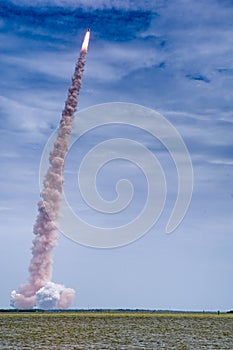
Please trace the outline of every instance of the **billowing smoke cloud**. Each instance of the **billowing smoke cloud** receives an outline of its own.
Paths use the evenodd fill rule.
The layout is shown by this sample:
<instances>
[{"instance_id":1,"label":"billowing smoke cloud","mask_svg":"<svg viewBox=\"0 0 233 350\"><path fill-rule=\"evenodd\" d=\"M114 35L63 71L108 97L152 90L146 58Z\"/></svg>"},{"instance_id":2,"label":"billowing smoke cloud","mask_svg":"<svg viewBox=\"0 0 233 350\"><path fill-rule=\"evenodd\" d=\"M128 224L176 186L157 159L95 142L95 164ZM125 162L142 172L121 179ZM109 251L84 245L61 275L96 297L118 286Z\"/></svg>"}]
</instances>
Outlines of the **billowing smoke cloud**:
<instances>
[{"instance_id":1,"label":"billowing smoke cloud","mask_svg":"<svg viewBox=\"0 0 233 350\"><path fill-rule=\"evenodd\" d=\"M36 302L37 306L41 309L65 309L69 307L73 300L74 294L74 290L70 288L66 288L62 285L56 284L52 282L48 282L47 284L36 292Z\"/></svg>"},{"instance_id":2,"label":"billowing smoke cloud","mask_svg":"<svg viewBox=\"0 0 233 350\"><path fill-rule=\"evenodd\" d=\"M53 260L52 257L52 249L56 246L58 238L56 231L56 221L59 215L60 203L64 180L63 177L64 161L68 148L69 136L72 129L72 124L77 106L79 93L81 86L82 74L83 74L90 33L89 29L85 36L79 58L76 64L75 70L69 90L59 127L58 134L49 158L50 166L45 177L43 190L41 194L42 199L38 204L38 214L33 231L35 235L32 248L32 256L29 268L29 275L28 282L20 286L17 292L12 290L11 297L11 306L18 308L29 308L38 307L43 309L62 308L68 308L71 304L75 295L75 290L51 282Z\"/></svg>"}]
</instances>

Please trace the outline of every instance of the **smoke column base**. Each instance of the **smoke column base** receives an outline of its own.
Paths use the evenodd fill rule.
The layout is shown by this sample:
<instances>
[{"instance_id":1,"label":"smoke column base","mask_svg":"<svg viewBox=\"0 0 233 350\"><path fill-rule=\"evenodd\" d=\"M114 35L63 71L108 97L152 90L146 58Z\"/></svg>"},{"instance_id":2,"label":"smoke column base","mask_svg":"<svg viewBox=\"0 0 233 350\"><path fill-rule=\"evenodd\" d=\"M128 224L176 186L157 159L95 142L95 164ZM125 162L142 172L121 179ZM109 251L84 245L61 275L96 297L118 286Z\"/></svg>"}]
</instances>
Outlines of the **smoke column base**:
<instances>
[{"instance_id":1,"label":"smoke column base","mask_svg":"<svg viewBox=\"0 0 233 350\"><path fill-rule=\"evenodd\" d=\"M53 283L55 282L48 282L41 288L37 291L35 295L28 297L15 291L11 291L11 306L17 309L38 309L47 310L62 309L66 309L71 306L75 296L75 290L71 288L65 288L64 285Z\"/></svg>"}]
</instances>

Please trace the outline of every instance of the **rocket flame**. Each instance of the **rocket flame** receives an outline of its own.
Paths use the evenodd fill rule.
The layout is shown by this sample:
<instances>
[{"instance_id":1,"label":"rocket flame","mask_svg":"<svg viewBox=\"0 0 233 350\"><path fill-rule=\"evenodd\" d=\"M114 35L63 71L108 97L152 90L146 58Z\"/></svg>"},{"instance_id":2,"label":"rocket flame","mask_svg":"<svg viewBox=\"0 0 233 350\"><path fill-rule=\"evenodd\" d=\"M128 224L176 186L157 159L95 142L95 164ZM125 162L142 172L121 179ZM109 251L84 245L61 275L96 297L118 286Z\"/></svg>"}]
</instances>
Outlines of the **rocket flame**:
<instances>
[{"instance_id":1,"label":"rocket flame","mask_svg":"<svg viewBox=\"0 0 233 350\"><path fill-rule=\"evenodd\" d=\"M89 42L90 36L90 30L89 28L85 35L82 46L81 51L83 51L87 52Z\"/></svg>"}]
</instances>

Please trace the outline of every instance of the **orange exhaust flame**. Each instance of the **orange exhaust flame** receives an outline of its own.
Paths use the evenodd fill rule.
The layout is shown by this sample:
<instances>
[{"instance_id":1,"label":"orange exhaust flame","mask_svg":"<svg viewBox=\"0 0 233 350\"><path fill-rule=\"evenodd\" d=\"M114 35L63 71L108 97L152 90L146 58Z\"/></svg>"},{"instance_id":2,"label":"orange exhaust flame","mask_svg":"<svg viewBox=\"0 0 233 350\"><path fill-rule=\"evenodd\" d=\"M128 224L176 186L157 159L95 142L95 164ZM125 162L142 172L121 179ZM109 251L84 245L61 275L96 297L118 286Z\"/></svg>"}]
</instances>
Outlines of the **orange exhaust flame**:
<instances>
[{"instance_id":1,"label":"orange exhaust flame","mask_svg":"<svg viewBox=\"0 0 233 350\"><path fill-rule=\"evenodd\" d=\"M90 36L90 30L89 28L85 35L81 49L81 51L83 51L87 52L89 42Z\"/></svg>"}]
</instances>

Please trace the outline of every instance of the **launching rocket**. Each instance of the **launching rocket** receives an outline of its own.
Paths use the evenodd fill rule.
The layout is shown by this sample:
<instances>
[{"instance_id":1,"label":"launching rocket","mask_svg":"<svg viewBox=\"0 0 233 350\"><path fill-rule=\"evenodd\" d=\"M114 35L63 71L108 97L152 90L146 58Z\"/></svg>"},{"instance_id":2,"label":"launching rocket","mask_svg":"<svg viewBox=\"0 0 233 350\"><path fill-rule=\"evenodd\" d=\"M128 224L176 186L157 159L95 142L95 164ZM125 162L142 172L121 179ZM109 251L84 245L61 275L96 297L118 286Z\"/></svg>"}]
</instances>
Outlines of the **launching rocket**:
<instances>
[{"instance_id":1,"label":"launching rocket","mask_svg":"<svg viewBox=\"0 0 233 350\"><path fill-rule=\"evenodd\" d=\"M11 297L11 305L17 308L32 308L34 307L45 308L44 300L46 300L46 308L48 308L48 300L51 300L50 308L67 308L71 303L75 294L74 290L55 283L51 282L53 262L52 256L52 252L57 243L58 237L56 230L56 221L59 217L60 203L63 183L64 181L63 177L64 163L68 148L70 134L72 130L72 124L78 101L78 96L81 88L82 76L84 69L87 50L90 37L90 29L89 27L84 37L79 57L76 66L63 111L57 136L53 148L50 153L49 159L50 165L45 176L41 193L41 199L38 204L38 215L35 223L33 229L35 236L32 247L32 256L29 267L29 273L28 282L20 286L17 292L12 290ZM58 296L54 300L54 293Z\"/></svg>"},{"instance_id":2,"label":"launching rocket","mask_svg":"<svg viewBox=\"0 0 233 350\"><path fill-rule=\"evenodd\" d=\"M85 34L81 50L81 52L84 51L82 52L87 52L89 42L90 36L90 26L87 30L86 34Z\"/></svg>"}]
</instances>

